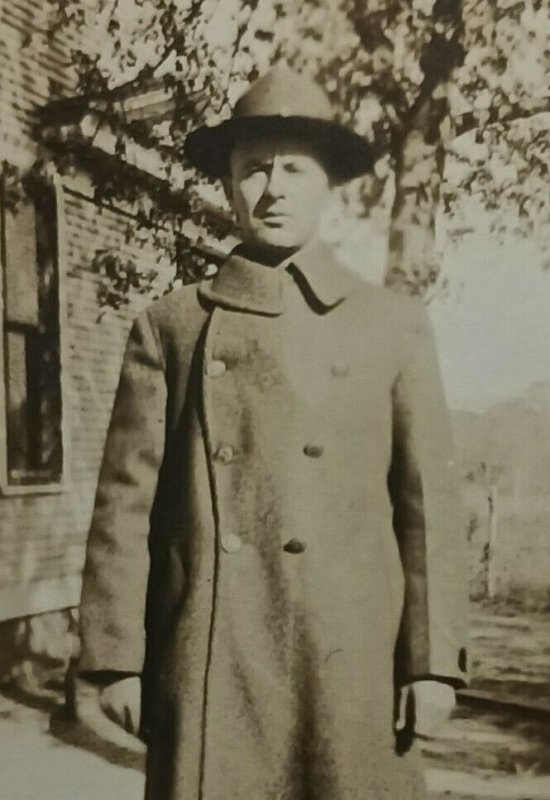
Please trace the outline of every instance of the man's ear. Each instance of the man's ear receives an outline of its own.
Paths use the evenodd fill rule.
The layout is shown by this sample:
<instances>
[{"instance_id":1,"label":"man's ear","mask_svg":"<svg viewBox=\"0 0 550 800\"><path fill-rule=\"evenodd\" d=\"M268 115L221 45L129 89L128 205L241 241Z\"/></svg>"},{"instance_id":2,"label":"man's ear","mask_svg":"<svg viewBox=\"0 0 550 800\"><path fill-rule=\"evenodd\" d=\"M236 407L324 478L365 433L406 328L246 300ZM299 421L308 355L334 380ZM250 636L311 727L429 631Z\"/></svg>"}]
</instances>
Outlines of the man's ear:
<instances>
[{"instance_id":1,"label":"man's ear","mask_svg":"<svg viewBox=\"0 0 550 800\"><path fill-rule=\"evenodd\" d=\"M229 203L232 203L233 199L233 189L231 180L230 176L223 176L222 181L223 189L226 197Z\"/></svg>"},{"instance_id":2,"label":"man's ear","mask_svg":"<svg viewBox=\"0 0 550 800\"><path fill-rule=\"evenodd\" d=\"M330 230L334 231L339 230L341 231L345 215L343 211L342 191L340 186L336 185L327 192L325 203L321 211L320 229Z\"/></svg>"}]
</instances>

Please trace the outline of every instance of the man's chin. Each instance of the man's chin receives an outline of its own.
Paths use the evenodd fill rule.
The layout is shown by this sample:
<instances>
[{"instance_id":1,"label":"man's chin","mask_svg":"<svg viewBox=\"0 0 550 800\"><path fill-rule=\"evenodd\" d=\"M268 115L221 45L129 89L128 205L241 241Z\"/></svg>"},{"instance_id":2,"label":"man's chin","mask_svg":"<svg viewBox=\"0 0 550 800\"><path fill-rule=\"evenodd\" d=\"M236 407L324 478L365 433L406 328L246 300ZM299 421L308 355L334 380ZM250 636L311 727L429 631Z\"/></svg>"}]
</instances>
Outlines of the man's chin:
<instances>
[{"instance_id":1,"label":"man's chin","mask_svg":"<svg viewBox=\"0 0 550 800\"><path fill-rule=\"evenodd\" d=\"M284 250L297 250L303 247L304 243L300 241L294 236L283 231L278 231L275 230L270 232L266 235L262 234L262 236L257 238L255 243L260 247L270 248Z\"/></svg>"}]
</instances>

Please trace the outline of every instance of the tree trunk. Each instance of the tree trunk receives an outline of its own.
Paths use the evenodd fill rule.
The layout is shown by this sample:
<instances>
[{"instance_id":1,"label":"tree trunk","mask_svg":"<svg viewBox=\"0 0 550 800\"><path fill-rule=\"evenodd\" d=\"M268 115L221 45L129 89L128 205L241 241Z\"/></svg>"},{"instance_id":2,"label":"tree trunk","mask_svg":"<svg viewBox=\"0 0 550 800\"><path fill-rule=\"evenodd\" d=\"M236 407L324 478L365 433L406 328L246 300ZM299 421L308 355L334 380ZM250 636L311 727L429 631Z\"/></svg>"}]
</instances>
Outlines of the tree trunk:
<instances>
[{"instance_id":1,"label":"tree trunk","mask_svg":"<svg viewBox=\"0 0 550 800\"><path fill-rule=\"evenodd\" d=\"M451 136L451 125L447 95L447 84L440 84L430 91L421 92L420 97L408 114L401 133L395 143L396 168L395 173L395 197L392 210L389 243L389 256L385 284L400 292L424 296L437 278L440 270L435 258L435 217L439 201L445 158L445 148Z\"/></svg>"}]
</instances>

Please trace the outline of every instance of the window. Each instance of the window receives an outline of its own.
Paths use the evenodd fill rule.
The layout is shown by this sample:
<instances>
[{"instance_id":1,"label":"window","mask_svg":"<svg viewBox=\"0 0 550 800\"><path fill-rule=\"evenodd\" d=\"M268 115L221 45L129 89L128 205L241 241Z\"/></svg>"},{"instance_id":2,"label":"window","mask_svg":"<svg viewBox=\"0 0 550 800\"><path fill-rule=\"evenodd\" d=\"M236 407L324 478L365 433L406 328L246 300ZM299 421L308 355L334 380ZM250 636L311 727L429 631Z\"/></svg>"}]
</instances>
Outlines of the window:
<instances>
[{"instance_id":1,"label":"window","mask_svg":"<svg viewBox=\"0 0 550 800\"><path fill-rule=\"evenodd\" d=\"M2 481L6 490L21 487L39 487L59 484L62 477L63 455L61 379L57 196L54 184L45 180L33 182L25 197L15 208L7 203L3 191L1 210L1 243L3 387L3 409L6 434L2 457Z\"/></svg>"}]
</instances>

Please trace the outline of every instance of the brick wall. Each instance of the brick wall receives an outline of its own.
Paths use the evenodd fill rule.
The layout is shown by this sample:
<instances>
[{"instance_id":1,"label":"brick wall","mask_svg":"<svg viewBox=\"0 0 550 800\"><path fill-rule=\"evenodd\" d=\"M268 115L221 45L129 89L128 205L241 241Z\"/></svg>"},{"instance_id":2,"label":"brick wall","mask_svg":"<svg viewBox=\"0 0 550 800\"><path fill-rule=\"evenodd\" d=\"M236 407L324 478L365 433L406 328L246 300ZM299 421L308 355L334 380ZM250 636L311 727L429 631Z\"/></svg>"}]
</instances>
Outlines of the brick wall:
<instances>
[{"instance_id":1,"label":"brick wall","mask_svg":"<svg viewBox=\"0 0 550 800\"><path fill-rule=\"evenodd\" d=\"M60 493L17 496L0 496L0 621L59 609L77 603L85 542L100 461L125 339L130 322L143 298L116 314L109 310L98 323L97 278L89 267L97 246L109 246L131 255L138 264L151 265L154 253L124 244L129 218L123 211L100 209L93 202L86 180L77 176L64 181L61 193L60 245L62 313L62 374L66 435L66 487ZM0 20L0 146L3 158L21 167L30 166L39 153L33 134L36 109L49 100L49 79L62 83L69 95L73 82L69 62L72 43L61 33L51 42L37 35L28 48L20 46L32 27L45 26L44 5L38 0L4 0Z\"/></svg>"},{"instance_id":2,"label":"brick wall","mask_svg":"<svg viewBox=\"0 0 550 800\"><path fill-rule=\"evenodd\" d=\"M50 97L50 81L55 81L69 93L74 83L74 75L69 65L71 48L78 44L61 32L49 40L44 36L34 33L30 45L23 47L31 33L44 28L48 23L48 5L38 0L5 0L0 8L0 69L2 77L0 84L0 143L2 150L2 157L24 165L31 164L37 154L33 138L33 128L36 108L47 102Z\"/></svg>"}]
</instances>

